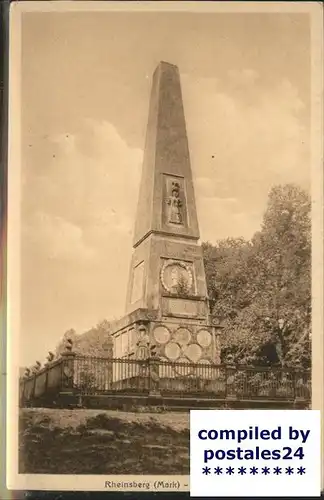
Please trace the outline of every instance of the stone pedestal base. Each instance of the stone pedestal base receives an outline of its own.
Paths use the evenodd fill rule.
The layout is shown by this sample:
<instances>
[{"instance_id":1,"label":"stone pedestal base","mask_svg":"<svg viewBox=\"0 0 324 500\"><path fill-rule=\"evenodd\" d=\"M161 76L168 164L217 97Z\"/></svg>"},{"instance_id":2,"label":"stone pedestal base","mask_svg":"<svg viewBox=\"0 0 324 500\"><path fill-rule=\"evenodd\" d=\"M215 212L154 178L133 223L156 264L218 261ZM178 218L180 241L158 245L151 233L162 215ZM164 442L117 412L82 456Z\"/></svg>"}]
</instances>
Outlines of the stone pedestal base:
<instances>
[{"instance_id":1,"label":"stone pedestal base","mask_svg":"<svg viewBox=\"0 0 324 500\"><path fill-rule=\"evenodd\" d=\"M159 317L157 311L138 310L126 316L116 324L113 332L114 346L114 358L120 358L129 357L135 359L145 359L150 356L150 346L155 346L155 354L160 361L193 364L191 363L207 364L220 364L219 329L203 320L185 318Z\"/></svg>"}]
</instances>

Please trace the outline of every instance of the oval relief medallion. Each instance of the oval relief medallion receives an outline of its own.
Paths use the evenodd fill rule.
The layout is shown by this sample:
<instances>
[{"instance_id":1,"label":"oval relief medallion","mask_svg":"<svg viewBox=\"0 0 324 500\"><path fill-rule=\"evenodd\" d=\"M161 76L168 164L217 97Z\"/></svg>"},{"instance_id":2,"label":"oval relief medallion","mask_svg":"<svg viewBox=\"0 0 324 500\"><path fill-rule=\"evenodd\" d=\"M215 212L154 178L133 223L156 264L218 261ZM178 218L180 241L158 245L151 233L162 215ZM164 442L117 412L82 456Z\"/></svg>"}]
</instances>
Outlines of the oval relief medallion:
<instances>
[{"instance_id":1,"label":"oval relief medallion","mask_svg":"<svg viewBox=\"0 0 324 500\"><path fill-rule=\"evenodd\" d=\"M170 337L170 333L168 329L166 327L162 326L159 326L154 329L154 337L157 342L161 344L164 344L169 341Z\"/></svg>"},{"instance_id":2,"label":"oval relief medallion","mask_svg":"<svg viewBox=\"0 0 324 500\"><path fill-rule=\"evenodd\" d=\"M175 342L176 342L182 346L188 344L191 338L191 334L189 330L185 328L179 328L175 333L174 338Z\"/></svg>"},{"instance_id":3,"label":"oval relief medallion","mask_svg":"<svg viewBox=\"0 0 324 500\"><path fill-rule=\"evenodd\" d=\"M189 265L184 262L171 260L167 260L164 264L161 271L161 281L164 288L167 292L174 294L186 294L191 292L193 283L193 277L191 269Z\"/></svg>"},{"instance_id":4,"label":"oval relief medallion","mask_svg":"<svg viewBox=\"0 0 324 500\"><path fill-rule=\"evenodd\" d=\"M212 337L211 333L207 330L200 330L197 335L197 340L200 346L204 347L208 347L211 343L212 339Z\"/></svg>"},{"instance_id":5,"label":"oval relief medallion","mask_svg":"<svg viewBox=\"0 0 324 500\"><path fill-rule=\"evenodd\" d=\"M192 362L196 363L200 358L202 354L202 352L201 347L197 344L189 344L184 350L184 355Z\"/></svg>"},{"instance_id":6,"label":"oval relief medallion","mask_svg":"<svg viewBox=\"0 0 324 500\"><path fill-rule=\"evenodd\" d=\"M165 354L168 359L172 361L174 361L178 359L180 355L181 351L179 345L173 342L171 342L167 344L165 348Z\"/></svg>"}]
</instances>

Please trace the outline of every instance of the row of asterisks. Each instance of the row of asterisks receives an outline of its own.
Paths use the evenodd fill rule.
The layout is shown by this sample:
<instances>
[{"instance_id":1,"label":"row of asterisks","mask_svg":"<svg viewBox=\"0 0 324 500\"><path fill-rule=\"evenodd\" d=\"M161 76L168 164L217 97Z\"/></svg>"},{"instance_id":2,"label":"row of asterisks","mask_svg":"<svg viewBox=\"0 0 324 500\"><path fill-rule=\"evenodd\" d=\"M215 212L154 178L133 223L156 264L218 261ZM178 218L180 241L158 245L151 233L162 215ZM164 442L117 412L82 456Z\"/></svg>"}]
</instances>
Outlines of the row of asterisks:
<instances>
[{"instance_id":1,"label":"row of asterisks","mask_svg":"<svg viewBox=\"0 0 324 500\"><path fill-rule=\"evenodd\" d=\"M253 475L261 474L266 475L271 473L270 467L265 467L259 468L254 466L249 468L249 473ZM290 475L294 474L294 468L290 467L283 468L277 467L273 467L273 474L278 475L282 474L286 474ZM228 475L232 475L236 473L234 467L224 467L224 473ZM247 474L248 468L242 466L237 468L237 472L239 475L243 475ZM306 474L306 469L300 466L296 468L296 474L301 475ZM204 475L208 475L212 473L210 467L206 466L202 468L202 472ZM217 466L214 470L214 474L219 475L223 474L223 469L223 468Z\"/></svg>"}]
</instances>

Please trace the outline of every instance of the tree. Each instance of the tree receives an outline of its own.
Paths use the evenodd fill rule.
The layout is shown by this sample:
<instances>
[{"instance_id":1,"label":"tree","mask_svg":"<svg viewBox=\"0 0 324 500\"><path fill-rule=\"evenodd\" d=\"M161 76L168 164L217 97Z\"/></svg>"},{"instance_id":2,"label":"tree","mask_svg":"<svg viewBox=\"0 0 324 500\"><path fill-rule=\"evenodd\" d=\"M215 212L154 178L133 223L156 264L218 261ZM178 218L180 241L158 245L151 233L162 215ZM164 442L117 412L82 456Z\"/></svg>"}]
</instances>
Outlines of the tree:
<instances>
[{"instance_id":1,"label":"tree","mask_svg":"<svg viewBox=\"0 0 324 500\"><path fill-rule=\"evenodd\" d=\"M295 185L275 186L269 193L268 204L261 229L249 242L240 238L223 240L213 246L208 243L203 245L208 290L210 296L211 312L223 322L222 356L233 354L237 362L246 362L256 364L281 364L290 365L301 364L305 367L310 365L311 290L311 221L310 214L311 204L308 194Z\"/></svg>"},{"instance_id":2,"label":"tree","mask_svg":"<svg viewBox=\"0 0 324 500\"><path fill-rule=\"evenodd\" d=\"M56 356L59 356L65 349L65 343L68 338L72 339L74 352L91 356L100 356L105 354L104 347L105 342L111 337L111 324L107 319L99 322L96 326L81 334L77 334L73 329L68 330L63 336L56 349Z\"/></svg>"}]
</instances>

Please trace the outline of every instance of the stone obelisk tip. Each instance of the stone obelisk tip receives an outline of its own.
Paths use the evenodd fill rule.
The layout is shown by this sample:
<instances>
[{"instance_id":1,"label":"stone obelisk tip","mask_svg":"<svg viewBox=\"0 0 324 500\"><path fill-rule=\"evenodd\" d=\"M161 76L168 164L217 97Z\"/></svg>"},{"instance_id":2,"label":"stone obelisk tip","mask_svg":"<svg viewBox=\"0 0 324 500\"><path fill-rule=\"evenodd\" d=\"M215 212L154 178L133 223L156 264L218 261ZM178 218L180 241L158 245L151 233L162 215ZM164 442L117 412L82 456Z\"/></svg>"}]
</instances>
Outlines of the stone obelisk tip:
<instances>
[{"instance_id":1,"label":"stone obelisk tip","mask_svg":"<svg viewBox=\"0 0 324 500\"><path fill-rule=\"evenodd\" d=\"M158 65L157 67L163 66L177 69L178 71L178 67L176 65L163 60L161 60Z\"/></svg>"}]
</instances>

